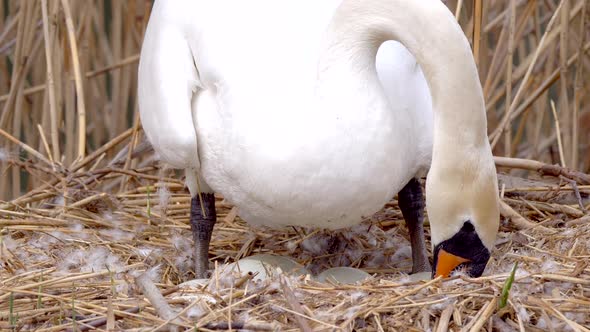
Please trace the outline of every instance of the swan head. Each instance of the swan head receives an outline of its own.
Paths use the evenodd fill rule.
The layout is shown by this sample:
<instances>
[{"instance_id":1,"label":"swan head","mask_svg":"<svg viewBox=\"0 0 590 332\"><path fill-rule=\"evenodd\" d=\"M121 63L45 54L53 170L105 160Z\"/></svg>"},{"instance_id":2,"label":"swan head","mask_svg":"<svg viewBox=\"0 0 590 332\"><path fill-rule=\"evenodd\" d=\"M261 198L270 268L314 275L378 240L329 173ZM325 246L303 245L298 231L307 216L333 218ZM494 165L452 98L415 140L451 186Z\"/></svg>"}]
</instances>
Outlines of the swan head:
<instances>
[{"instance_id":1,"label":"swan head","mask_svg":"<svg viewBox=\"0 0 590 332\"><path fill-rule=\"evenodd\" d=\"M464 268L468 275L472 277L478 277L482 275L489 259L494 245L499 225L499 208L496 172L493 161L487 153L474 153L469 156L459 159L447 158L436 167L431 168L426 185L426 204L430 222L433 251L433 277L441 276L446 277L454 270L460 267Z\"/></svg>"}]
</instances>

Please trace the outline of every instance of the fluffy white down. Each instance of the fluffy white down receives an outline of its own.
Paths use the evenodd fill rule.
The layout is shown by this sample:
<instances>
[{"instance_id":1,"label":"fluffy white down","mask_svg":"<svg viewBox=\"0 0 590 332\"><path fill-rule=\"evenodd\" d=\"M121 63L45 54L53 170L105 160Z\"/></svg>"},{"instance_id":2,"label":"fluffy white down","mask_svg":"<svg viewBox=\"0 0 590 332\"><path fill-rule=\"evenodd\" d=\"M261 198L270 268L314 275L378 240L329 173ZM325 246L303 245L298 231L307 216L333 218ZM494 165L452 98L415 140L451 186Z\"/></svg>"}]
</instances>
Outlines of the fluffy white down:
<instances>
[{"instance_id":1,"label":"fluffy white down","mask_svg":"<svg viewBox=\"0 0 590 332\"><path fill-rule=\"evenodd\" d=\"M150 19L150 29L162 29L180 9L191 14L185 25L177 25L193 37L187 41L193 56L183 59L199 68L192 104L202 176L211 188L239 207L240 216L250 223L274 226L281 225L318 226L332 228L351 226L377 211L401 189L409 179L429 166L432 147L432 108L429 90L423 75L413 56L399 42L387 41L380 48L375 60L379 81L341 81L327 89L318 87L318 62L327 27L340 0L276 3L272 1L238 2L217 1L211 2L196 1L189 3L156 2L153 12L161 15ZM178 166L189 165L191 161L177 161L179 155L197 159L196 148L180 143L172 148L166 143L175 139L169 135L177 135L179 142L186 142L185 121L177 128L168 128L150 112L149 104L156 105L157 94L144 94L142 105L142 122L156 150L166 160ZM357 104L341 96L358 94L364 96L374 91L385 96L367 107L362 97ZM142 65L150 61L145 59L146 49L161 46L147 35L142 53ZM158 72L140 71L140 80L159 80ZM185 53L187 44L179 44L177 49L167 49L171 56ZM176 61L174 67L182 67L180 59L170 60L163 57L159 61Z\"/></svg>"}]
</instances>

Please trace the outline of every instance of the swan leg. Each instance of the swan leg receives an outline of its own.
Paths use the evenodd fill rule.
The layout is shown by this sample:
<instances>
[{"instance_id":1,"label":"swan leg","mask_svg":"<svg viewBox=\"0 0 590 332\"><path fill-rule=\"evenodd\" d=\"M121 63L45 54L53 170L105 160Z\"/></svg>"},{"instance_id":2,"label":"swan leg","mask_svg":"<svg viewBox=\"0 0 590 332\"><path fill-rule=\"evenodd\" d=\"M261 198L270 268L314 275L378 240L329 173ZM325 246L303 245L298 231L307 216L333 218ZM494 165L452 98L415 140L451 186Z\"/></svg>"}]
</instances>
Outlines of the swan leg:
<instances>
[{"instance_id":1,"label":"swan leg","mask_svg":"<svg viewBox=\"0 0 590 332\"><path fill-rule=\"evenodd\" d=\"M215 198L213 193L202 193L199 195L195 195L191 200L191 205L190 222L193 235L194 245L194 250L193 254L195 273L196 278L205 278L206 276L209 265L208 254L209 256L209 248L211 237L216 220Z\"/></svg>"},{"instance_id":2,"label":"swan leg","mask_svg":"<svg viewBox=\"0 0 590 332\"><path fill-rule=\"evenodd\" d=\"M413 265L412 273L425 272L431 271L431 266L428 259L425 241L424 228L423 229L424 214L423 214L425 206L422 189L418 180L414 178L398 193L398 202L407 226L409 230L411 244Z\"/></svg>"}]
</instances>

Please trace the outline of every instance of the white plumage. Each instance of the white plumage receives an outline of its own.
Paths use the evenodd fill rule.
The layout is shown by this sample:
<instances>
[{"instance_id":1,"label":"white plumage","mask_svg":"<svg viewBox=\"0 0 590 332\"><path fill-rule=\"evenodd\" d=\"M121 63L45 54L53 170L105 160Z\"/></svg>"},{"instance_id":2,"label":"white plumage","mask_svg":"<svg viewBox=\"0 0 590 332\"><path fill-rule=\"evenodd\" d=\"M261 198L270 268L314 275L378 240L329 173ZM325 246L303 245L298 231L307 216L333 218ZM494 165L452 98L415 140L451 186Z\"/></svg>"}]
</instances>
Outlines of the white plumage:
<instances>
[{"instance_id":1,"label":"white plumage","mask_svg":"<svg viewBox=\"0 0 590 332\"><path fill-rule=\"evenodd\" d=\"M140 73L142 122L148 137L161 157L176 167L197 169L200 159L205 182L229 201L238 205L241 216L249 222L258 224L345 227L358 223L362 215L369 216L381 208L419 169L429 166L432 147L432 113L429 91L420 69L411 55L399 43L391 41L381 46L377 59L378 73L383 83L344 78L328 89L318 85L318 62L325 33L338 1L299 1L288 4L272 1L237 2L217 1L195 2L189 6L170 1L156 2L145 42ZM197 37L189 40L181 39L174 45L178 19L169 12L191 13L193 22L185 27L185 32ZM389 100L374 100L375 107L368 109L363 100L351 103L351 95L371 95L376 89ZM185 97L194 91L192 113ZM167 36L148 39L153 31ZM147 66L161 68L155 71L142 69ZM153 59L144 51L152 49ZM178 86L181 81L189 86Z\"/></svg>"},{"instance_id":2,"label":"white plumage","mask_svg":"<svg viewBox=\"0 0 590 332\"><path fill-rule=\"evenodd\" d=\"M439 0L419 1L404 0L242 1L156 0L145 37L139 70L139 98L142 123L146 134L161 158L173 166L187 170L187 183L193 195L197 193L196 177L200 174L201 191L209 187L239 207L239 215L250 223L270 225L294 225L336 228L350 226L377 211L412 178L431 167L427 185L427 199L434 244L452 237L466 220L471 220L487 248L491 249L498 225L495 171L487 138L482 93L468 43L452 16Z\"/></svg>"}]
</instances>

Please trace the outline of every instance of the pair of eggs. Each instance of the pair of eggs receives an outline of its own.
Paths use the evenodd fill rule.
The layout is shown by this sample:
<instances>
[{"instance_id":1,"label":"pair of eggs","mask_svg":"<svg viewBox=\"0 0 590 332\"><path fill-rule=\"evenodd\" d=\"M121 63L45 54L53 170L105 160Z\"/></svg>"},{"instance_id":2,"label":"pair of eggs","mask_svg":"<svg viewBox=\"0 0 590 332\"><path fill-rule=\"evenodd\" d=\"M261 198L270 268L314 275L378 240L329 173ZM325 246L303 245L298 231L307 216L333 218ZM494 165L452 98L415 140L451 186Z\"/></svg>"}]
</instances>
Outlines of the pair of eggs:
<instances>
[{"instance_id":1,"label":"pair of eggs","mask_svg":"<svg viewBox=\"0 0 590 332\"><path fill-rule=\"evenodd\" d=\"M338 284L353 284L364 280L372 276L368 273L359 269L350 267L336 267L325 270L317 275L313 275L302 265L287 257L268 254L259 254L244 258L236 262L221 268L223 272L238 271L242 274L249 273L255 274L252 280L264 280L269 278L278 273L283 273L287 275L294 276L308 275L311 280L324 283L327 282ZM431 272L423 272L410 275L410 281L430 280L431 276Z\"/></svg>"}]
</instances>

